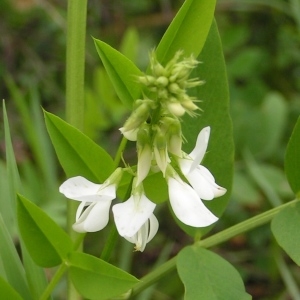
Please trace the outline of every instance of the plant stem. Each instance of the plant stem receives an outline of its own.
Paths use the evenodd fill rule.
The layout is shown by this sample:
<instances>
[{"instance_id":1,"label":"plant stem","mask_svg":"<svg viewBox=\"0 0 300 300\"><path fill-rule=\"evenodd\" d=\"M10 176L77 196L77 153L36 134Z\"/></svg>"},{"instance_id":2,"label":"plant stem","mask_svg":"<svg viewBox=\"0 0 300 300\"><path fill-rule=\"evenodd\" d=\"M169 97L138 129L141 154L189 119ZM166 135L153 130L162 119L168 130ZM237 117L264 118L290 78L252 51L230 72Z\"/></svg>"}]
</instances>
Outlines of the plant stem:
<instances>
[{"instance_id":1,"label":"plant stem","mask_svg":"<svg viewBox=\"0 0 300 300\"><path fill-rule=\"evenodd\" d=\"M110 257L118 238L118 234L115 224L114 226L113 224L103 250L100 256L100 258L106 261L108 261ZM119 165L121 161L123 153L127 143L127 139L123 137L116 153L114 161L114 168L116 169ZM129 189L131 185L129 185L126 195L127 196L129 196L130 190L131 189Z\"/></svg>"},{"instance_id":2,"label":"plant stem","mask_svg":"<svg viewBox=\"0 0 300 300\"><path fill-rule=\"evenodd\" d=\"M267 223L271 221L272 219L279 211L300 201L300 199L296 199L260 214L245 221L231 227L203 240L196 242L194 246L200 247L207 248L215 246L228 240L233 237L243 233ZM136 295L161 278L165 276L176 268L176 256L167 262L162 265L141 279L141 281L133 287L132 292L130 296L131 297Z\"/></svg>"},{"instance_id":3,"label":"plant stem","mask_svg":"<svg viewBox=\"0 0 300 300\"><path fill-rule=\"evenodd\" d=\"M85 53L86 16L87 6L87 0L68 0L67 27L67 39L66 62L66 118L67 122L82 131L84 126L84 75ZM67 231L73 240L76 238L77 234L72 229L73 221L74 223L77 206L74 201L68 201L67 208ZM75 300L80 298L71 283L69 278L68 281L68 299Z\"/></svg>"},{"instance_id":4,"label":"plant stem","mask_svg":"<svg viewBox=\"0 0 300 300\"><path fill-rule=\"evenodd\" d=\"M44 292L41 296L39 300L47 300L50 296L53 290L65 272L67 268L66 264L62 263L51 280Z\"/></svg>"}]
</instances>

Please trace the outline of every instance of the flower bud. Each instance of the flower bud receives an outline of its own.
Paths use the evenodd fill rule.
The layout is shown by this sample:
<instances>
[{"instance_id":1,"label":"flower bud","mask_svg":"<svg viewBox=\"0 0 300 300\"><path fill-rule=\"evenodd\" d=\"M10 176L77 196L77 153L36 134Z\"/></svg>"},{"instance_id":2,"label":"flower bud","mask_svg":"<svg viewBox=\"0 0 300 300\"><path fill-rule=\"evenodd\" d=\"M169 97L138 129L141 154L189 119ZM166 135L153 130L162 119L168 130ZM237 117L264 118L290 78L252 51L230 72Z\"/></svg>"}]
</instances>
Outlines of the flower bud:
<instances>
[{"instance_id":1,"label":"flower bud","mask_svg":"<svg viewBox=\"0 0 300 300\"><path fill-rule=\"evenodd\" d=\"M181 88L179 87L177 83L171 83L169 86L169 91L174 94L179 94L183 92Z\"/></svg>"},{"instance_id":2,"label":"flower bud","mask_svg":"<svg viewBox=\"0 0 300 300\"><path fill-rule=\"evenodd\" d=\"M167 86L169 82L167 78L168 77L162 76L161 76L157 78L156 81L156 85L159 87L165 87Z\"/></svg>"},{"instance_id":3,"label":"flower bud","mask_svg":"<svg viewBox=\"0 0 300 300\"><path fill-rule=\"evenodd\" d=\"M133 130L139 127L142 123L146 121L149 115L149 102L147 101L142 101L142 103L134 110L125 123L123 128L123 132Z\"/></svg>"},{"instance_id":4,"label":"flower bud","mask_svg":"<svg viewBox=\"0 0 300 300\"><path fill-rule=\"evenodd\" d=\"M171 114L173 114L175 116L179 117L183 115L184 115L185 111L185 110L181 104L177 101L175 102L168 102L167 104L167 108Z\"/></svg>"}]
</instances>

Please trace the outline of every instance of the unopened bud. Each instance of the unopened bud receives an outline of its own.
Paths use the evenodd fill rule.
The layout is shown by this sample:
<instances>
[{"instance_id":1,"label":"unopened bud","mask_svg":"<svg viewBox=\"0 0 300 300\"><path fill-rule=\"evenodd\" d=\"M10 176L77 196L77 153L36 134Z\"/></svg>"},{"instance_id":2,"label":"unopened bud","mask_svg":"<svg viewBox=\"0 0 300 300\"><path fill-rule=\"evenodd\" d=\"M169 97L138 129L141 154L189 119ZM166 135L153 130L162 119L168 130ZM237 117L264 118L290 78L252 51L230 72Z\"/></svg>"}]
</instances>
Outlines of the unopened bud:
<instances>
[{"instance_id":1,"label":"unopened bud","mask_svg":"<svg viewBox=\"0 0 300 300\"><path fill-rule=\"evenodd\" d=\"M185 101L181 102L181 105L186 109L192 111L199 109L199 107L195 104L194 103L192 100L183 100Z\"/></svg>"},{"instance_id":2,"label":"unopened bud","mask_svg":"<svg viewBox=\"0 0 300 300\"><path fill-rule=\"evenodd\" d=\"M125 123L124 127L124 131L128 131L133 130L139 127L142 123L146 121L149 115L149 103L145 101L141 104L134 110Z\"/></svg>"},{"instance_id":3,"label":"unopened bud","mask_svg":"<svg viewBox=\"0 0 300 300\"><path fill-rule=\"evenodd\" d=\"M174 94L179 94L183 92L181 88L179 87L177 83L171 83L168 88L169 88L169 91Z\"/></svg>"},{"instance_id":4,"label":"unopened bud","mask_svg":"<svg viewBox=\"0 0 300 300\"><path fill-rule=\"evenodd\" d=\"M161 76L157 78L156 81L156 85L159 87L165 87L167 86L169 82L167 78L165 76Z\"/></svg>"},{"instance_id":5,"label":"unopened bud","mask_svg":"<svg viewBox=\"0 0 300 300\"><path fill-rule=\"evenodd\" d=\"M185 111L185 110L182 105L178 102L177 101L175 102L168 102L167 104L167 108L171 114L175 115L175 116L179 117L183 115L184 115Z\"/></svg>"}]
</instances>

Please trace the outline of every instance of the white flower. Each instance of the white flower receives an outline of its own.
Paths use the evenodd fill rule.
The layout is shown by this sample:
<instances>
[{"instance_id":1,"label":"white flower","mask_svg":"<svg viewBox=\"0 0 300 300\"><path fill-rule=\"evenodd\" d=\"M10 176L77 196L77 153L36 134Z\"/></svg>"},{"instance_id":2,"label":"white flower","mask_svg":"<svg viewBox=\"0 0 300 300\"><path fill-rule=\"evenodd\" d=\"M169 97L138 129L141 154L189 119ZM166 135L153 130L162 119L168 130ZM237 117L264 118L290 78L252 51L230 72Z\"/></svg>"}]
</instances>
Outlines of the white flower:
<instances>
[{"instance_id":1,"label":"white flower","mask_svg":"<svg viewBox=\"0 0 300 300\"><path fill-rule=\"evenodd\" d=\"M144 250L147 243L153 238L156 233L158 229L158 223L153 213L156 205L147 198L144 193L141 183L139 186L134 189L130 198L125 202L114 205L112 208L117 229L120 235L127 239L129 241L136 244L136 250L140 251Z\"/></svg>"},{"instance_id":2,"label":"white flower","mask_svg":"<svg viewBox=\"0 0 300 300\"><path fill-rule=\"evenodd\" d=\"M151 241L157 232L159 226L157 218L152 213L149 218L142 226L138 231L138 232L131 237L124 236L124 238L130 242L135 244L135 250L138 251L143 252L145 248L147 243Z\"/></svg>"},{"instance_id":3,"label":"white flower","mask_svg":"<svg viewBox=\"0 0 300 300\"><path fill-rule=\"evenodd\" d=\"M135 141L137 140L137 136L138 130L139 128L132 129L127 131L125 127L121 127L120 129L119 127L120 132L124 135L125 138L131 141Z\"/></svg>"},{"instance_id":4,"label":"white flower","mask_svg":"<svg viewBox=\"0 0 300 300\"><path fill-rule=\"evenodd\" d=\"M200 198L204 200L211 200L214 198L222 196L226 193L226 189L216 184L213 176L208 169L201 165L200 164L203 158L206 151L209 139L210 131L210 127L206 127L200 131L197 140L196 145L192 152L188 155L184 153L183 158L179 158L178 161L181 170L183 174L197 193Z\"/></svg>"},{"instance_id":5,"label":"white flower","mask_svg":"<svg viewBox=\"0 0 300 300\"><path fill-rule=\"evenodd\" d=\"M172 171L171 175L167 175L169 196L171 206L177 218L182 222L187 225L195 227L204 227L208 226L212 224L219 219L209 211L203 203L198 195L194 189L190 185L186 183L173 171Z\"/></svg>"},{"instance_id":6,"label":"white flower","mask_svg":"<svg viewBox=\"0 0 300 300\"><path fill-rule=\"evenodd\" d=\"M109 211L112 200L116 198L116 183L95 184L80 176L76 176L67 180L60 186L59 191L64 194L67 198L79 201L81 202L76 213L76 221L73 225L73 229L78 232L93 232L101 230L107 225L109 218ZM83 209L87 206L87 209Z\"/></svg>"}]
</instances>

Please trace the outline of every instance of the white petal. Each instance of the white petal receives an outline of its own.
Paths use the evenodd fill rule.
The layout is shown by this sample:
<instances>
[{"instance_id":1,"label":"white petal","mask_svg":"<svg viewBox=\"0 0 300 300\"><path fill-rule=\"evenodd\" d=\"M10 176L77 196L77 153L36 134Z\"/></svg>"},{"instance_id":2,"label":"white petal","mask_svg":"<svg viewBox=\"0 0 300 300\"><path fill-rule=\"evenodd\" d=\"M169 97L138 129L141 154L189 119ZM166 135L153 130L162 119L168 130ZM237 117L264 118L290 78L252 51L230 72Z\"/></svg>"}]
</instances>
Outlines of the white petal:
<instances>
[{"instance_id":1,"label":"white petal","mask_svg":"<svg viewBox=\"0 0 300 300\"><path fill-rule=\"evenodd\" d=\"M106 200L113 200L116 196L116 192L115 194L116 186L114 185L104 186L100 184L96 184L91 182L83 177L77 176L67 180L60 186L59 191L65 195L68 198L79 201L90 202Z\"/></svg>"},{"instance_id":2,"label":"white petal","mask_svg":"<svg viewBox=\"0 0 300 300\"><path fill-rule=\"evenodd\" d=\"M131 141L136 141L137 139L137 133L139 128L134 129L126 131L124 127L123 127L119 129L126 139L130 140Z\"/></svg>"},{"instance_id":3,"label":"white petal","mask_svg":"<svg viewBox=\"0 0 300 300\"><path fill-rule=\"evenodd\" d=\"M63 183L59 188L59 191L65 195L66 197L74 200L83 201L87 201L91 202L96 200L93 199L97 192L101 186L101 184L96 184L89 181L83 177L79 176L71 178L70 178Z\"/></svg>"},{"instance_id":4,"label":"white petal","mask_svg":"<svg viewBox=\"0 0 300 300\"><path fill-rule=\"evenodd\" d=\"M154 214L152 214L149 219L149 228L150 226L147 240L147 243L151 241L156 234L158 230L159 226L158 220L157 219Z\"/></svg>"},{"instance_id":5,"label":"white petal","mask_svg":"<svg viewBox=\"0 0 300 300\"><path fill-rule=\"evenodd\" d=\"M143 194L141 195L132 195L128 200L123 203L118 204L114 205L112 209L114 214L114 217L118 232L122 236L132 237L142 226L147 220L153 212L156 205L152 202Z\"/></svg>"},{"instance_id":6,"label":"white petal","mask_svg":"<svg viewBox=\"0 0 300 300\"><path fill-rule=\"evenodd\" d=\"M109 211L111 203L111 201L107 201L95 202L93 203L88 207L86 209L81 215L75 224L72 226L75 231L80 232L93 232L98 231L102 229L107 225L109 218ZM80 207L77 208L80 209Z\"/></svg>"},{"instance_id":7,"label":"white petal","mask_svg":"<svg viewBox=\"0 0 300 300\"><path fill-rule=\"evenodd\" d=\"M207 200L211 200L215 198L223 195L226 193L226 189L221 187L215 183L215 180L213 176L208 169L203 166L200 165L195 169L191 172L185 175L189 182L197 193L201 199Z\"/></svg>"},{"instance_id":8,"label":"white petal","mask_svg":"<svg viewBox=\"0 0 300 300\"><path fill-rule=\"evenodd\" d=\"M192 165L191 166L191 170L198 166L201 162L205 154L208 144L210 133L210 126L203 128L198 135L195 147L191 153L189 155L193 160L194 161Z\"/></svg>"},{"instance_id":9,"label":"white petal","mask_svg":"<svg viewBox=\"0 0 300 300\"><path fill-rule=\"evenodd\" d=\"M158 228L158 223L157 219L154 215L152 213L148 220L144 223L137 233L131 237L125 236L123 237L130 242L135 244L135 250L143 252L148 242L151 241L157 232Z\"/></svg>"},{"instance_id":10,"label":"white petal","mask_svg":"<svg viewBox=\"0 0 300 300\"><path fill-rule=\"evenodd\" d=\"M203 203L193 188L186 183L181 180L177 175L176 178L170 177L168 180L168 185L170 201L173 210L178 219L182 222L190 226L197 227L203 227L208 226L217 221L219 219L209 211Z\"/></svg>"},{"instance_id":11,"label":"white petal","mask_svg":"<svg viewBox=\"0 0 300 300\"><path fill-rule=\"evenodd\" d=\"M191 167L193 163L193 160L191 158L187 157L183 158L179 158L178 161L181 171L185 177L190 171Z\"/></svg>"}]
</instances>

